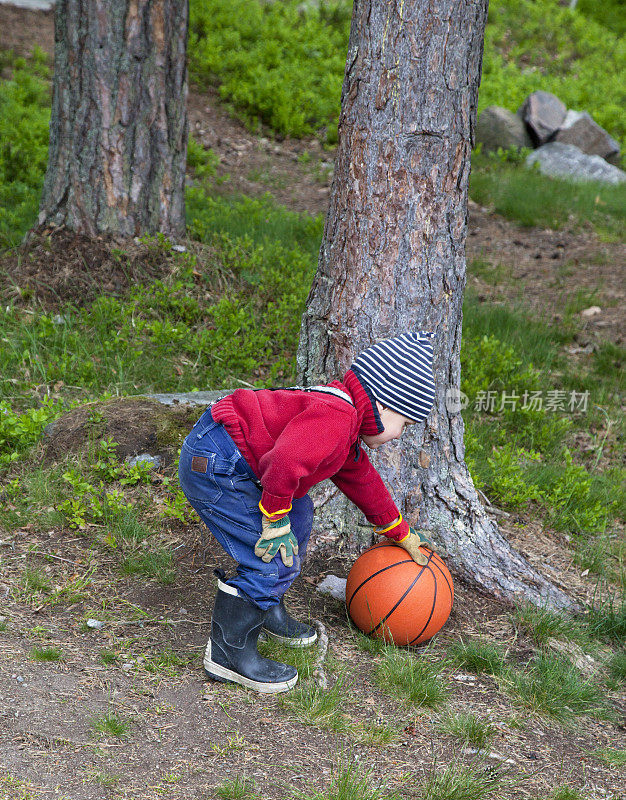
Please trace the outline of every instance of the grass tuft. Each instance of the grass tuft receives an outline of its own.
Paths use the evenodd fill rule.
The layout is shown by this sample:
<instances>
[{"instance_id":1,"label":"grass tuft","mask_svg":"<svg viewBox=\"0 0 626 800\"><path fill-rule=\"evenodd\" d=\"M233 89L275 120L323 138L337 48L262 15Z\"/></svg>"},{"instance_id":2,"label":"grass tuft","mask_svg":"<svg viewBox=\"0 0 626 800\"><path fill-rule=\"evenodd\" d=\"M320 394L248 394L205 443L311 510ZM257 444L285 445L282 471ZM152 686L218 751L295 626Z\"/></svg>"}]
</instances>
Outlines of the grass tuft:
<instances>
[{"instance_id":1,"label":"grass tuft","mask_svg":"<svg viewBox=\"0 0 626 800\"><path fill-rule=\"evenodd\" d=\"M120 566L121 574L130 575L140 575L145 577L154 579L167 586L175 581L175 569L171 552L164 549L159 550L143 552L139 551L128 553L123 559Z\"/></svg>"},{"instance_id":2,"label":"grass tuft","mask_svg":"<svg viewBox=\"0 0 626 800\"><path fill-rule=\"evenodd\" d=\"M596 752L596 755L609 765L613 767L620 768L626 767L626 748L617 749L611 748L605 748Z\"/></svg>"},{"instance_id":3,"label":"grass tuft","mask_svg":"<svg viewBox=\"0 0 626 800\"><path fill-rule=\"evenodd\" d=\"M587 800L587 796L582 794L576 789L570 786L565 785L560 787L555 788L550 795L550 800Z\"/></svg>"},{"instance_id":4,"label":"grass tuft","mask_svg":"<svg viewBox=\"0 0 626 800\"><path fill-rule=\"evenodd\" d=\"M108 713L96 718L92 722L92 726L93 730L103 736L112 736L121 739L130 735L131 722L125 720L120 716L113 712Z\"/></svg>"},{"instance_id":5,"label":"grass tuft","mask_svg":"<svg viewBox=\"0 0 626 800\"><path fill-rule=\"evenodd\" d=\"M607 663L607 666L610 678L618 684L626 684L626 651L617 651L610 657Z\"/></svg>"},{"instance_id":6,"label":"grass tuft","mask_svg":"<svg viewBox=\"0 0 626 800\"><path fill-rule=\"evenodd\" d=\"M496 732L495 728L489 721L481 719L472 713L464 712L446 715L441 720L438 727L442 732L453 736L461 741L466 745L482 749L489 745Z\"/></svg>"},{"instance_id":7,"label":"grass tuft","mask_svg":"<svg viewBox=\"0 0 626 800\"><path fill-rule=\"evenodd\" d=\"M343 732L348 730L350 726L350 719L343 713L346 703L346 698L342 677L340 677L330 689L324 690L311 681L302 681L280 701L284 709L293 713L304 722L326 728L336 732Z\"/></svg>"},{"instance_id":8,"label":"grass tuft","mask_svg":"<svg viewBox=\"0 0 626 800\"><path fill-rule=\"evenodd\" d=\"M568 615L530 604L525 604L517 607L512 615L512 620L516 627L530 636L537 645L545 646L550 638L573 639L580 638L580 633L575 621Z\"/></svg>"},{"instance_id":9,"label":"grass tuft","mask_svg":"<svg viewBox=\"0 0 626 800\"><path fill-rule=\"evenodd\" d=\"M513 698L535 712L547 715L561 721L583 714L589 714L606 718L608 714L604 693L600 687L581 676L568 660L562 657L541 653L530 662L527 672L509 670L503 677L503 683L509 690Z\"/></svg>"},{"instance_id":10,"label":"grass tuft","mask_svg":"<svg viewBox=\"0 0 626 800\"><path fill-rule=\"evenodd\" d=\"M63 656L62 649L54 647L44 648L34 647L31 651L31 658L36 661L47 662L58 661L62 660Z\"/></svg>"},{"instance_id":11,"label":"grass tuft","mask_svg":"<svg viewBox=\"0 0 626 800\"><path fill-rule=\"evenodd\" d=\"M216 787L215 788L215 795L222 800L244 800L247 798L252 798L254 795L255 784L253 779L238 776L233 779L227 781Z\"/></svg>"},{"instance_id":12,"label":"grass tuft","mask_svg":"<svg viewBox=\"0 0 626 800\"><path fill-rule=\"evenodd\" d=\"M99 659L104 666L110 666L116 663L118 659L118 655L114 652L109 650L102 650L100 653Z\"/></svg>"},{"instance_id":13,"label":"grass tuft","mask_svg":"<svg viewBox=\"0 0 626 800\"><path fill-rule=\"evenodd\" d=\"M401 651L394 647L388 645L383 652L383 660L377 665L376 676L379 685L383 688L407 699L412 703L434 708L441 704L447 699L448 692L440 677L441 665L436 665L429 662L422 657Z\"/></svg>"},{"instance_id":14,"label":"grass tuft","mask_svg":"<svg viewBox=\"0 0 626 800\"><path fill-rule=\"evenodd\" d=\"M299 795L304 800L399 800L396 794L385 791L372 785L372 770L364 771L355 760L348 761L345 757L332 771L330 785L325 792L312 795Z\"/></svg>"},{"instance_id":15,"label":"grass tuft","mask_svg":"<svg viewBox=\"0 0 626 800\"><path fill-rule=\"evenodd\" d=\"M500 646L484 641L470 639L451 643L446 650L449 658L461 667L478 674L485 673L492 675L500 675L504 668L506 655Z\"/></svg>"},{"instance_id":16,"label":"grass tuft","mask_svg":"<svg viewBox=\"0 0 626 800\"><path fill-rule=\"evenodd\" d=\"M421 787L420 800L481 800L490 796L497 791L500 798L501 796L500 778L496 769L472 763L468 764L461 764L455 762L442 769L434 769Z\"/></svg>"}]
</instances>

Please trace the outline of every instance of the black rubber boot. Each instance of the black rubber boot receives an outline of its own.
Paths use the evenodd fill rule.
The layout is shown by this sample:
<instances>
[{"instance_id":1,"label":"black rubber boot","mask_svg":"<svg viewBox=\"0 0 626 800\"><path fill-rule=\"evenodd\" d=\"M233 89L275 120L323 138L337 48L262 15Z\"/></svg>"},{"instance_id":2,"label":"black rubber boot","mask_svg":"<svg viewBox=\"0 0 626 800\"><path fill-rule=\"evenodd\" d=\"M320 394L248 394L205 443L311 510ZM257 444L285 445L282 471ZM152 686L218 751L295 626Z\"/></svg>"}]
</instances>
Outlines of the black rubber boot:
<instances>
[{"instance_id":1,"label":"black rubber boot","mask_svg":"<svg viewBox=\"0 0 626 800\"><path fill-rule=\"evenodd\" d=\"M299 622L289 615L284 605L284 601L281 597L280 603L271 607L267 612L263 624L263 631L284 644L291 647L308 647L314 644L317 638L317 632L312 626Z\"/></svg>"},{"instance_id":2,"label":"black rubber boot","mask_svg":"<svg viewBox=\"0 0 626 800\"><path fill-rule=\"evenodd\" d=\"M266 612L262 611L250 601L239 595L236 589L218 580L218 588L213 615L211 637L207 645L204 660L204 666L207 676L216 680L234 682L262 693L275 693L290 690L296 683L299 675L294 667L261 657L257 649L257 642Z\"/></svg>"}]
</instances>

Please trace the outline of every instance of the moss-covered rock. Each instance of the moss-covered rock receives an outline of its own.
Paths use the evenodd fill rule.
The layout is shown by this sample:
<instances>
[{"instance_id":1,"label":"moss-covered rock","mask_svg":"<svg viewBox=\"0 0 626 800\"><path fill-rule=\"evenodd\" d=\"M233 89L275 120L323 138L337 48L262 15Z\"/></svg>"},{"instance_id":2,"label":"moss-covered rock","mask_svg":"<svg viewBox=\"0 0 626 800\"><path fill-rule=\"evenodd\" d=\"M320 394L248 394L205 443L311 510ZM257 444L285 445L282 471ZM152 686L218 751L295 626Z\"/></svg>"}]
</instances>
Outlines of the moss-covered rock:
<instances>
[{"instance_id":1,"label":"moss-covered rock","mask_svg":"<svg viewBox=\"0 0 626 800\"><path fill-rule=\"evenodd\" d=\"M185 437L208 402L203 394L202 402L189 401L169 402L150 397L129 397L91 403L75 408L53 423L47 426L44 432L44 446L45 458L50 461L63 458L68 452L88 452L93 441L110 438L117 443L116 452L120 460L143 453L160 456L165 467L177 461L178 451Z\"/></svg>"}]
</instances>

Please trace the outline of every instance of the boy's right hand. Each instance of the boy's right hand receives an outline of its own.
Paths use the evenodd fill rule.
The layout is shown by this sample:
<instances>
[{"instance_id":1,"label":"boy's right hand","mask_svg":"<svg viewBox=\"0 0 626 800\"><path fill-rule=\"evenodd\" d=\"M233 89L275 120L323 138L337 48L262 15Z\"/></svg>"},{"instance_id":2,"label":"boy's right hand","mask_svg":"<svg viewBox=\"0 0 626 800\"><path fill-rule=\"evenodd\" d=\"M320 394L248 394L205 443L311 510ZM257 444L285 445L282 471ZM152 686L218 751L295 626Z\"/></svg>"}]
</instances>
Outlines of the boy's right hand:
<instances>
[{"instance_id":1,"label":"boy's right hand","mask_svg":"<svg viewBox=\"0 0 626 800\"><path fill-rule=\"evenodd\" d=\"M426 545L432 550L432 545L428 539L424 537L414 528L410 526L409 532L404 539L395 542L398 546L403 547L417 564L424 566L428 563L428 558L424 552L420 549L420 545Z\"/></svg>"},{"instance_id":2,"label":"boy's right hand","mask_svg":"<svg viewBox=\"0 0 626 800\"><path fill-rule=\"evenodd\" d=\"M281 558L285 566L293 567L293 554L298 555L298 543L292 531L288 514L273 522L263 514L262 521L262 534L256 543L254 551L256 556L261 558L262 562L269 563L279 551Z\"/></svg>"}]
</instances>

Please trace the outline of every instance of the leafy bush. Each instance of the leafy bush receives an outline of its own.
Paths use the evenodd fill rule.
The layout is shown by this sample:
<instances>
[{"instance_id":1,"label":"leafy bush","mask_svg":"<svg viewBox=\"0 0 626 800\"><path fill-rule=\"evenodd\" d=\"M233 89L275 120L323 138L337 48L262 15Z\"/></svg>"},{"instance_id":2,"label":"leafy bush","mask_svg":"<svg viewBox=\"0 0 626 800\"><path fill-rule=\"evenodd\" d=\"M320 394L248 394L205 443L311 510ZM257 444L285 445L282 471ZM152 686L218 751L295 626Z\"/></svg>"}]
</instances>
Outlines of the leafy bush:
<instances>
[{"instance_id":1,"label":"leafy bush","mask_svg":"<svg viewBox=\"0 0 626 800\"><path fill-rule=\"evenodd\" d=\"M191 3L189 46L189 68L192 79L202 85L218 82L221 96L233 104L252 127L263 121L281 135L304 136L327 125L329 139L336 139L336 121L338 116L342 78L345 65L350 8L345 2L315 4L305 12L299 0L266 3L259 0L202 0Z\"/></svg>"},{"instance_id":2,"label":"leafy bush","mask_svg":"<svg viewBox=\"0 0 626 800\"><path fill-rule=\"evenodd\" d=\"M49 74L46 54L36 47L29 63L20 58L8 60L13 71L11 80L0 80L0 249L17 244L36 217L47 162L50 109Z\"/></svg>"},{"instance_id":3,"label":"leafy bush","mask_svg":"<svg viewBox=\"0 0 626 800\"><path fill-rule=\"evenodd\" d=\"M556 0L491 0L485 38L482 81L479 96L479 111L492 103L516 110L528 94L538 89L553 92L570 108L588 111L599 124L626 143L626 121L623 110L626 81L626 41L583 13L573 13Z\"/></svg>"},{"instance_id":4,"label":"leafy bush","mask_svg":"<svg viewBox=\"0 0 626 800\"><path fill-rule=\"evenodd\" d=\"M351 4L345 0L310 5L307 9L297 0L267 3L262 0L195 0L191 6L189 52L191 77L201 85L217 84L221 95L253 126L260 120L282 135L304 136L326 126L332 139L335 135L347 49ZM599 10L593 0L583 0L575 13L561 6L557 0L491 0L487 25L479 110L493 103L515 110L530 92L540 89L554 92L571 108L587 110L599 124L626 143L626 121L622 112L626 79L626 41L618 35L624 22L618 11Z\"/></svg>"}]
</instances>

